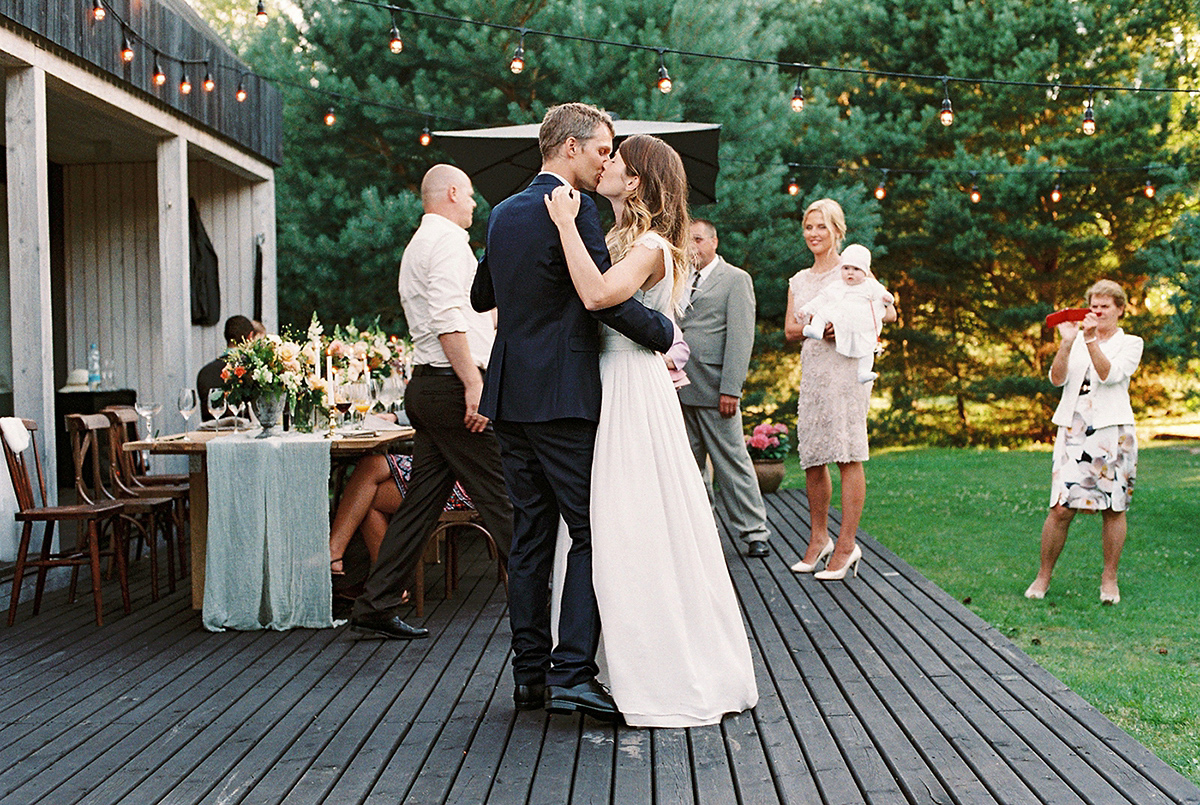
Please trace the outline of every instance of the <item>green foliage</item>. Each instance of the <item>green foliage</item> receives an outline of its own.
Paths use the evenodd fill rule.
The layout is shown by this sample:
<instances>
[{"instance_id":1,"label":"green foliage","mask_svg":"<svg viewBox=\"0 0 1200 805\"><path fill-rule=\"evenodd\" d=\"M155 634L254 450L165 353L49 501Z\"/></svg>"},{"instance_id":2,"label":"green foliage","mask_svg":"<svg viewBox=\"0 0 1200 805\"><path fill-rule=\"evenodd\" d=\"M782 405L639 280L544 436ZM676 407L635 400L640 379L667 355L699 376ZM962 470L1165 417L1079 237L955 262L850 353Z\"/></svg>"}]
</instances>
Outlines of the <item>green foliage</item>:
<instances>
[{"instance_id":1,"label":"green foliage","mask_svg":"<svg viewBox=\"0 0 1200 805\"><path fill-rule=\"evenodd\" d=\"M1193 526L1200 516L1200 454L1191 444L1141 447L1137 489L1129 515L1129 537L1123 552L1120 581L1122 600L1117 607L1102 607L1098 600L1101 555L1098 517L1079 514L1074 523L1045 601L1026 600L1022 593L1037 571L1041 528L1049 496L1050 455L1049 451L897 450L877 452L867 465L868 492L862 528L995 627L1047 669L1192 781L1200 783L1200 626L1197 621L1195 579L1200 567ZM783 486L803 489L804 476L792 456Z\"/></svg>"},{"instance_id":2,"label":"green foliage","mask_svg":"<svg viewBox=\"0 0 1200 805\"><path fill-rule=\"evenodd\" d=\"M756 359L763 367L786 368L782 331L788 277L812 262L801 236L801 212L812 199L833 197L845 207L850 239L874 249L876 274L900 299L901 322L888 328L876 392L900 410L876 415L889 439L973 443L1024 440L1044 433L1044 378L1056 336L1041 325L1045 312L1076 303L1093 280L1108 275L1125 285L1134 304L1124 326L1148 337L1147 364L1196 354L1197 222L1181 214L1196 204L1189 164L1196 162L1200 102L1187 93L1097 91L1093 97L1099 132L1090 138L1079 131L1087 91L1057 84L1195 87L1197 23L1189 2L1071 1L814 0L712 3L617 0L602 7L574 0L444 0L421 10L572 35L699 52L837 67L1045 83L1045 88L950 81L955 124L940 126L941 83L812 69L803 72L666 54L676 91L664 96L653 88L658 54L571 40L526 37L526 69L519 77L506 70L518 33L397 13L405 51L393 56L385 46L391 19L386 10L332 0L299 0L295 16L276 15L264 33L243 27L246 16L236 0L197 0L253 67L276 80L285 97L285 163L278 173L280 320L302 326L314 310L330 324L378 314L387 330L403 329L395 285L401 250L420 220L417 191L423 172L445 154L416 144L421 130L536 122L549 105L571 99L596 103L625 118L709 121L723 124L718 202L692 211L717 223L723 255L754 277L760 325ZM746 395L768 409L786 396L763 371ZM807 107L798 115L787 104L797 77L804 83ZM488 206L480 205L470 234L477 249L482 243ZM984 403L1004 396L1014 414L995 417ZM883 202L871 196L883 168L890 168ZM794 198L779 190L793 173L804 189ZM313 92L311 87L372 101L358 104ZM1139 192L1149 176L1159 189L1152 201ZM319 122L328 105L339 115L332 129ZM983 193L977 205L966 198L972 183ZM1163 302L1147 317L1147 295ZM1048 197L1057 183L1064 195L1057 204Z\"/></svg>"}]
</instances>

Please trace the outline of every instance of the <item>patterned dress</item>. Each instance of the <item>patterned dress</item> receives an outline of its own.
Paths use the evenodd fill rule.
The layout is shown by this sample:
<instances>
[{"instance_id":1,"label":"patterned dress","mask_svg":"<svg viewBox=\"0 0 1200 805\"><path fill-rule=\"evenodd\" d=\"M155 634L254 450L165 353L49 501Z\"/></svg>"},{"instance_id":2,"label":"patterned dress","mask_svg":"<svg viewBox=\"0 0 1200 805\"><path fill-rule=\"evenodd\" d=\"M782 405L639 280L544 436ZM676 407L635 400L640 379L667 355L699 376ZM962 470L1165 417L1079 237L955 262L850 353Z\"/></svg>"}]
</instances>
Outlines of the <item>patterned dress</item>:
<instances>
[{"instance_id":1,"label":"patterned dress","mask_svg":"<svg viewBox=\"0 0 1200 805\"><path fill-rule=\"evenodd\" d=\"M802 374L800 383L796 430L801 465L805 468L833 463L848 463L868 460L867 414L872 384L858 382L857 359L839 355L831 342L805 338L801 352ZM789 281L794 311L812 300L822 288L841 279L838 269L818 274L809 268L794 275Z\"/></svg>"},{"instance_id":2,"label":"patterned dress","mask_svg":"<svg viewBox=\"0 0 1200 805\"><path fill-rule=\"evenodd\" d=\"M1135 428L1132 424L1112 425L1096 429L1092 427L1092 398L1089 393L1092 385L1092 368L1084 377L1070 425L1059 427L1054 445L1050 505L1089 511L1124 511L1128 509L1134 489L1138 451Z\"/></svg>"}]
</instances>

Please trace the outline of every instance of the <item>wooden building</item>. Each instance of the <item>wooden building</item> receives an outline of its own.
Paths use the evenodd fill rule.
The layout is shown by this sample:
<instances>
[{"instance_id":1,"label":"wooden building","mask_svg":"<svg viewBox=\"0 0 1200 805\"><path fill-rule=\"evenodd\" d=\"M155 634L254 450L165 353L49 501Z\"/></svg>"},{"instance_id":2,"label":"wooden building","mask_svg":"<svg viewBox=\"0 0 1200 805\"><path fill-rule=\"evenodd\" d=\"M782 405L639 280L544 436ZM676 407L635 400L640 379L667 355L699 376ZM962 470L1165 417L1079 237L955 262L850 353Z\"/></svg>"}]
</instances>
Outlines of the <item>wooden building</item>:
<instances>
[{"instance_id":1,"label":"wooden building","mask_svg":"<svg viewBox=\"0 0 1200 805\"><path fill-rule=\"evenodd\" d=\"M0 0L0 64L3 68L4 154L0 208L0 415L18 415L41 422L48 474L54 476L55 391L65 384L69 369L86 368L89 344L97 343L113 384L164 404L159 420L167 429L181 425L174 403L179 388L193 385L196 371L223 349L222 323L230 314L259 315L269 329L276 325L274 168L280 164L282 107L279 92L249 70L183 0ZM189 199L193 199L217 257L220 297L218 321L209 327L193 323L189 252ZM0 560L8 552L0 532Z\"/></svg>"}]
</instances>

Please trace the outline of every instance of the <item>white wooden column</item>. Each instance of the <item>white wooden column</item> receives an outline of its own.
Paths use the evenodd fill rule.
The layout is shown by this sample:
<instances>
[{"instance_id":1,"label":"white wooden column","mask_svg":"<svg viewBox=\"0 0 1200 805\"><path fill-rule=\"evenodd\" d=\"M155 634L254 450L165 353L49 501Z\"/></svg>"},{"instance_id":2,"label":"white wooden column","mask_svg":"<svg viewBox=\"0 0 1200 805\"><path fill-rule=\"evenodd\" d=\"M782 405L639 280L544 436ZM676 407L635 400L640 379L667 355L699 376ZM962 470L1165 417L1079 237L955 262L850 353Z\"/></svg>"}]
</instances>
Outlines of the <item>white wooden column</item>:
<instances>
[{"instance_id":1,"label":"white wooden column","mask_svg":"<svg viewBox=\"0 0 1200 805\"><path fill-rule=\"evenodd\" d=\"M38 422L51 503L57 501L53 345L50 268L47 125L46 116L46 74L38 67L11 68L6 72L5 119L8 206L10 286L12 331L14 413Z\"/></svg>"},{"instance_id":2,"label":"white wooden column","mask_svg":"<svg viewBox=\"0 0 1200 805\"><path fill-rule=\"evenodd\" d=\"M162 402L164 413L173 411L177 393L182 387L194 385L187 369L191 366L191 323L188 206L187 141L182 137L175 136L159 142L157 158L158 194L158 262L156 298L158 303L150 316L155 343L153 389L139 390L139 395L152 393L155 401ZM157 422L171 421L160 415Z\"/></svg>"},{"instance_id":3,"label":"white wooden column","mask_svg":"<svg viewBox=\"0 0 1200 805\"><path fill-rule=\"evenodd\" d=\"M279 332L279 326L277 306L276 215L275 181L273 175L270 179L254 184L252 190L255 238L261 238L263 259L262 274L262 284L263 322L268 332Z\"/></svg>"}]
</instances>

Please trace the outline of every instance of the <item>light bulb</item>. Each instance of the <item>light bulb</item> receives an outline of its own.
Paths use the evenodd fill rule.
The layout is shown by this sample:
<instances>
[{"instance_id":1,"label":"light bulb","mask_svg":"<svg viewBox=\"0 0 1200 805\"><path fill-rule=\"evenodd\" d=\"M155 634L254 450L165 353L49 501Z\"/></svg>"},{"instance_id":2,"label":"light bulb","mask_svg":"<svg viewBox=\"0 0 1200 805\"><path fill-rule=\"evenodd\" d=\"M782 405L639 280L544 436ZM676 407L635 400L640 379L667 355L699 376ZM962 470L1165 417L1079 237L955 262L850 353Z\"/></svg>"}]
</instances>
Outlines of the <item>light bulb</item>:
<instances>
[{"instance_id":1,"label":"light bulb","mask_svg":"<svg viewBox=\"0 0 1200 805\"><path fill-rule=\"evenodd\" d=\"M793 112L799 112L803 111L805 104L803 89L800 83L798 82L794 90L790 105Z\"/></svg>"},{"instance_id":2,"label":"light bulb","mask_svg":"<svg viewBox=\"0 0 1200 805\"><path fill-rule=\"evenodd\" d=\"M970 190L969 197L971 202L977 204L981 199L981 193L978 188L976 184L973 183Z\"/></svg>"},{"instance_id":3,"label":"light bulb","mask_svg":"<svg viewBox=\"0 0 1200 805\"><path fill-rule=\"evenodd\" d=\"M1060 186L1057 182L1050 196L1051 200L1054 204L1062 200L1062 194Z\"/></svg>"},{"instance_id":4,"label":"light bulb","mask_svg":"<svg viewBox=\"0 0 1200 805\"><path fill-rule=\"evenodd\" d=\"M179 88L180 93L184 95L189 95L192 89L192 85L185 71L182 76Z\"/></svg>"},{"instance_id":5,"label":"light bulb","mask_svg":"<svg viewBox=\"0 0 1200 805\"><path fill-rule=\"evenodd\" d=\"M666 94L671 92L673 85L665 65L661 65L659 69L659 77L657 83L657 87L661 93Z\"/></svg>"},{"instance_id":6,"label":"light bulb","mask_svg":"<svg viewBox=\"0 0 1200 805\"><path fill-rule=\"evenodd\" d=\"M210 72L206 72L202 85L202 89L206 92L212 92L215 88L215 82Z\"/></svg>"},{"instance_id":7,"label":"light bulb","mask_svg":"<svg viewBox=\"0 0 1200 805\"><path fill-rule=\"evenodd\" d=\"M400 54L403 49L403 42L401 38L400 33L394 22L393 23L390 32L389 45L389 49L392 54Z\"/></svg>"},{"instance_id":8,"label":"light bulb","mask_svg":"<svg viewBox=\"0 0 1200 805\"><path fill-rule=\"evenodd\" d=\"M432 135L427 125L423 130L419 138L420 145L424 147L429 146L432 140Z\"/></svg>"},{"instance_id":9,"label":"light bulb","mask_svg":"<svg viewBox=\"0 0 1200 805\"><path fill-rule=\"evenodd\" d=\"M324 116L324 123L328 126L333 126L337 121L336 115L333 107L329 107Z\"/></svg>"},{"instance_id":10,"label":"light bulb","mask_svg":"<svg viewBox=\"0 0 1200 805\"><path fill-rule=\"evenodd\" d=\"M1146 198L1152 199L1155 195L1156 190L1151 180L1148 178L1145 183L1143 190L1143 192Z\"/></svg>"},{"instance_id":11,"label":"light bulb","mask_svg":"<svg viewBox=\"0 0 1200 805\"><path fill-rule=\"evenodd\" d=\"M799 195L800 189L797 179L794 177L790 179L786 188L787 193L791 196Z\"/></svg>"},{"instance_id":12,"label":"light bulb","mask_svg":"<svg viewBox=\"0 0 1200 805\"><path fill-rule=\"evenodd\" d=\"M1090 104L1085 111L1082 126L1083 133L1090 136L1094 134L1096 130L1096 125L1092 108Z\"/></svg>"},{"instance_id":13,"label":"light bulb","mask_svg":"<svg viewBox=\"0 0 1200 805\"><path fill-rule=\"evenodd\" d=\"M518 45L509 66L510 70L513 74L518 75L522 73L525 67L524 52L523 46Z\"/></svg>"},{"instance_id":14,"label":"light bulb","mask_svg":"<svg viewBox=\"0 0 1200 805\"><path fill-rule=\"evenodd\" d=\"M128 64L134 60L135 54L134 50L127 36L123 41L122 47L120 53L122 61Z\"/></svg>"},{"instance_id":15,"label":"light bulb","mask_svg":"<svg viewBox=\"0 0 1200 805\"><path fill-rule=\"evenodd\" d=\"M107 13L101 1L102 0L92 0L92 16L95 22L99 22L105 19Z\"/></svg>"},{"instance_id":16,"label":"light bulb","mask_svg":"<svg viewBox=\"0 0 1200 805\"><path fill-rule=\"evenodd\" d=\"M154 71L152 79L154 84L161 87L166 83L167 77L156 57L154 67Z\"/></svg>"},{"instance_id":17,"label":"light bulb","mask_svg":"<svg viewBox=\"0 0 1200 805\"><path fill-rule=\"evenodd\" d=\"M887 193L885 185L882 180L877 186L874 192L874 195L877 200L882 200L886 197Z\"/></svg>"},{"instance_id":18,"label":"light bulb","mask_svg":"<svg viewBox=\"0 0 1200 805\"><path fill-rule=\"evenodd\" d=\"M265 26L268 21L268 15L265 6L264 0L259 0L257 4L256 21L259 26Z\"/></svg>"},{"instance_id":19,"label":"light bulb","mask_svg":"<svg viewBox=\"0 0 1200 805\"><path fill-rule=\"evenodd\" d=\"M943 101L939 117L940 121L943 126L949 126L953 124L954 116L950 99L947 96Z\"/></svg>"},{"instance_id":20,"label":"light bulb","mask_svg":"<svg viewBox=\"0 0 1200 805\"><path fill-rule=\"evenodd\" d=\"M235 94L235 98L239 103L243 102L247 99L248 95L243 82L239 80L239 84Z\"/></svg>"}]
</instances>

